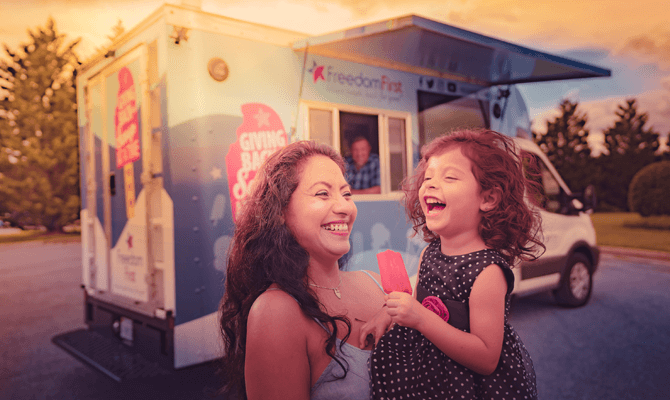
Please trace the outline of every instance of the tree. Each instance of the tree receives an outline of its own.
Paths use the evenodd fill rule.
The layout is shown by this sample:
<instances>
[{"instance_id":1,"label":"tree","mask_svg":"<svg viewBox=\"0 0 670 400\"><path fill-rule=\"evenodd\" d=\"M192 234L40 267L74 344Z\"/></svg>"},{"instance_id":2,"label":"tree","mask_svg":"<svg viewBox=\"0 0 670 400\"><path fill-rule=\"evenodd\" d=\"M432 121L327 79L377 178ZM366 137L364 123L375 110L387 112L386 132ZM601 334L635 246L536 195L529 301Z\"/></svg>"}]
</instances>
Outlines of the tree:
<instances>
[{"instance_id":1,"label":"tree","mask_svg":"<svg viewBox=\"0 0 670 400\"><path fill-rule=\"evenodd\" d=\"M29 30L30 42L20 46L22 50L14 51L3 45L10 61L0 61L0 202L2 210L10 213L13 220L22 225L43 225L50 231L57 231L78 218L80 204L79 186L78 126L77 122L75 80L78 61L74 48L80 40L65 43L65 35L57 33L53 19L49 19L45 28L40 27L34 32Z\"/></svg>"},{"instance_id":2,"label":"tree","mask_svg":"<svg viewBox=\"0 0 670 400\"><path fill-rule=\"evenodd\" d=\"M121 19L118 19L116 25L112 27L112 33L111 35L107 35L107 38L112 42L113 42L123 34L125 33L125 28Z\"/></svg>"},{"instance_id":3,"label":"tree","mask_svg":"<svg viewBox=\"0 0 670 400\"><path fill-rule=\"evenodd\" d=\"M126 30L121 19L118 19L116 25L113 26L111 34L107 35L106 36L109 42L100 47L96 46L95 50L88 58L84 59L83 63L88 63L101 53L104 54L111 50L113 43L126 32Z\"/></svg>"},{"instance_id":4,"label":"tree","mask_svg":"<svg viewBox=\"0 0 670 400\"><path fill-rule=\"evenodd\" d=\"M619 105L616 114L618 118L611 127L604 132L604 144L607 151L598 158L598 162L603 178L598 185L599 203L608 209L624 211L628 209L628 190L633 176L644 167L654 162L658 156L657 152L660 146L659 134L652 129L644 127L648 120L648 114L637 111L637 103L635 99L628 99L624 105Z\"/></svg>"},{"instance_id":5,"label":"tree","mask_svg":"<svg viewBox=\"0 0 670 400\"><path fill-rule=\"evenodd\" d=\"M585 128L587 121L587 115L578 110L578 102L572 102L565 98L559 105L560 115L551 121L547 121L547 133L533 132L534 140L547 156L571 189L578 192L583 191L593 180L589 170L592 169L593 161L590 148L587 139L590 132Z\"/></svg>"}]
</instances>

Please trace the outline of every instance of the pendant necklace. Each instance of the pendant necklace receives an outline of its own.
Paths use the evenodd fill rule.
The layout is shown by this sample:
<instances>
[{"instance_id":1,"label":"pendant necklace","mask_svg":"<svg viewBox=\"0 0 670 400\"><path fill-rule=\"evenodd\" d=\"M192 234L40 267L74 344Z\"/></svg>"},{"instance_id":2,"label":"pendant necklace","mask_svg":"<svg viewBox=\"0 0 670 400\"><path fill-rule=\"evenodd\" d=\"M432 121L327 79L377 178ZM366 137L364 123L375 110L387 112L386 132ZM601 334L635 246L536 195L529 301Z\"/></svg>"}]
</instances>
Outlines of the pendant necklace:
<instances>
[{"instance_id":1,"label":"pendant necklace","mask_svg":"<svg viewBox=\"0 0 670 400\"><path fill-rule=\"evenodd\" d=\"M338 299L341 299L341 293L339 289L340 286L342 282L341 275L339 277L339 281L338 285L334 288L326 287L318 285L311 283L307 283L311 286L324 289L333 290L333 291L335 295Z\"/></svg>"}]
</instances>

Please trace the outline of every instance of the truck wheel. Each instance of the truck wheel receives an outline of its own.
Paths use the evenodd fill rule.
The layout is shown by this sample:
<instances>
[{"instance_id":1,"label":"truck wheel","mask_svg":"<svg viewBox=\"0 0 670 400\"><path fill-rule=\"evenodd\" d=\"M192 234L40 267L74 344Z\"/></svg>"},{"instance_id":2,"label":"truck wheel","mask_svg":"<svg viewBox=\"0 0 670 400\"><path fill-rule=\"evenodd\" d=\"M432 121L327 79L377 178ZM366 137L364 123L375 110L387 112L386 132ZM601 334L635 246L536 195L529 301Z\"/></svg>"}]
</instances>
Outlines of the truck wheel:
<instances>
[{"instance_id":1,"label":"truck wheel","mask_svg":"<svg viewBox=\"0 0 670 400\"><path fill-rule=\"evenodd\" d=\"M582 306L587 303L591 295L593 286L592 277L593 272L591 263L585 255L580 253L574 253L569 260L564 274L561 278L561 283L559 288L554 291L555 298L560 305L571 307L577 307Z\"/></svg>"}]
</instances>

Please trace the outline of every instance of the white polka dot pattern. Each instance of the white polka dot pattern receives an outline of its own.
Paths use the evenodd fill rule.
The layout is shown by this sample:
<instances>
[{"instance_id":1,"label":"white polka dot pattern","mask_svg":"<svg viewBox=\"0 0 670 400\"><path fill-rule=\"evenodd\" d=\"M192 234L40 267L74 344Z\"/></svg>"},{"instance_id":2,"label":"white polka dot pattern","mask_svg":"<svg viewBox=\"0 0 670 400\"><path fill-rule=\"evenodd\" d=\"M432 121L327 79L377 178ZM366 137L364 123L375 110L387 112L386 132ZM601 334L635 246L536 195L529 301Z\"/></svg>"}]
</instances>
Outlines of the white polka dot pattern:
<instances>
[{"instance_id":1,"label":"white polka dot pattern","mask_svg":"<svg viewBox=\"0 0 670 400\"><path fill-rule=\"evenodd\" d=\"M487 376L477 374L448 357L416 330L400 326L396 326L382 337L372 353L370 360L371 386L372 398L380 400L430 399L537 399L535 375L531 359L519 337L507 321L509 313L509 294L513 288L514 276L506 261L495 250L483 250L460 256L450 257L440 252L440 239L429 244L422 261L419 283L429 294L444 300L456 300L467 304L474 280L485 267L495 263L501 267L508 281L508 291L506 301L503 347L499 363L495 371Z\"/></svg>"}]
</instances>

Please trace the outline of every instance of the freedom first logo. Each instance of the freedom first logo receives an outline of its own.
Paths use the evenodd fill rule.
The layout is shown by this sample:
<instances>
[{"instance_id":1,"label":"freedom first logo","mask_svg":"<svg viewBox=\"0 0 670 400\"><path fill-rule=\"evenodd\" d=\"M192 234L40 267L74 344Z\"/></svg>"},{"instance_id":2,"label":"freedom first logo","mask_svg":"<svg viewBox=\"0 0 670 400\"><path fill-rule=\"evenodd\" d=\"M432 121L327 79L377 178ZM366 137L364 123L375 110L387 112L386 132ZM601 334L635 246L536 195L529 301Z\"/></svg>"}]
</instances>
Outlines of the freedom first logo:
<instances>
[{"instance_id":1,"label":"freedom first logo","mask_svg":"<svg viewBox=\"0 0 670 400\"><path fill-rule=\"evenodd\" d=\"M383 75L379 78L365 76L361 71L358 75L349 74L335 70L333 66L318 65L314 60L313 65L308 71L311 75L315 84L320 80L330 83L337 83L341 85L345 85L368 89L376 89L393 93L402 93L402 81L393 81L388 76Z\"/></svg>"}]
</instances>

